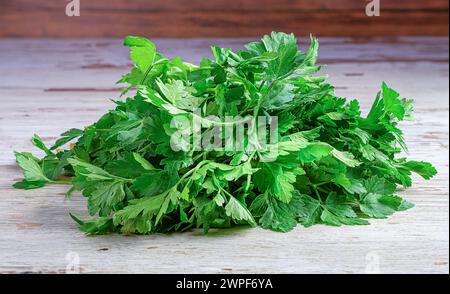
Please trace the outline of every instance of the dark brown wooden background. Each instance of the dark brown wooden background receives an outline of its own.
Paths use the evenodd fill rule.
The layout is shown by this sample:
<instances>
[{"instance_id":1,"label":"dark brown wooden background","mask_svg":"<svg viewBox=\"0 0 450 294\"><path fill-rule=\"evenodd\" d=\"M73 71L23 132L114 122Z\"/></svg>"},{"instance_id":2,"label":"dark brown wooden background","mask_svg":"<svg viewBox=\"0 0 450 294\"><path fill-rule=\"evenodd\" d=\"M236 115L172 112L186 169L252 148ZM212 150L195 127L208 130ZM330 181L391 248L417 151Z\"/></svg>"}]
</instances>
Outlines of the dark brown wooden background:
<instances>
[{"instance_id":1,"label":"dark brown wooden background","mask_svg":"<svg viewBox=\"0 0 450 294\"><path fill-rule=\"evenodd\" d=\"M369 0L81 0L81 17L67 17L64 10L69 0L0 0L0 37L122 37L130 34L157 37L253 37L275 30L295 33L301 35L312 33L319 36L386 36L409 35L448 35L448 14L449 0L381 0L381 17L367 17L364 10Z\"/></svg>"}]
</instances>

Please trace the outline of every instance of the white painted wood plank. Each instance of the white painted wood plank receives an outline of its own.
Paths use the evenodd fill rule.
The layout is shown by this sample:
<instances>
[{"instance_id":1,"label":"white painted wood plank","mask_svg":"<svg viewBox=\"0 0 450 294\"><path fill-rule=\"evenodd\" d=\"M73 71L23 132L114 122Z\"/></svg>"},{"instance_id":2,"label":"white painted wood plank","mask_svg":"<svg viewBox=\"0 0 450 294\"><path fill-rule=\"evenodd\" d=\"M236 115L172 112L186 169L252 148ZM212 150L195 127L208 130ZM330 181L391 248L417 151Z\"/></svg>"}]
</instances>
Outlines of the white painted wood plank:
<instances>
[{"instance_id":1,"label":"white painted wood plank","mask_svg":"<svg viewBox=\"0 0 450 294\"><path fill-rule=\"evenodd\" d=\"M69 211L81 216L86 216L86 203L78 193L70 202L64 200L65 187L52 187L31 191L13 190L10 185L22 175L14 165L12 150L33 150L29 139L34 132L39 133L49 144L64 130L73 127L81 127L94 121L113 105L108 99L117 97L117 92L111 91L115 81L128 69L127 53L116 40L71 40L67 41L43 40L0 40L0 139L0 273L15 272L46 272L63 273L67 265L66 254L73 251L79 255L82 272L108 273L364 273L374 257L379 258L380 273L449 273L449 160L448 151L449 129L448 38L398 38L373 40L327 39L322 42L322 57L333 62L326 70L340 95L359 99L364 110L368 109L383 79L405 96L416 100L416 121L403 124L412 159L431 161L439 169L439 176L428 182L417 178L414 187L400 194L417 205L413 210L396 214L387 220L373 220L371 226L338 228L322 226L307 229L299 227L291 233L283 234L257 229L239 228L215 231L206 237L197 231L180 234L144 236L115 236L85 237L68 216ZM156 40L163 52L171 56L179 54L187 55L187 60L196 61L208 52L204 45L217 43L235 48L241 46L243 40Z\"/></svg>"}]
</instances>

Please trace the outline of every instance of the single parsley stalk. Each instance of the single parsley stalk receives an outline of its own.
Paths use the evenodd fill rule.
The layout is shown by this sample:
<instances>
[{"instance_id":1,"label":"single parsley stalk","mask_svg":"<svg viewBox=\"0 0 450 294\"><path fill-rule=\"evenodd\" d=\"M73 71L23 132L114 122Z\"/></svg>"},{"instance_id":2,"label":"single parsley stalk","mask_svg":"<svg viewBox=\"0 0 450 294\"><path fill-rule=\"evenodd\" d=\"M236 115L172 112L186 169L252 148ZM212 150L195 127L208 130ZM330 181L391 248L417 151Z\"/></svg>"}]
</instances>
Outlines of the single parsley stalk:
<instances>
[{"instance_id":1,"label":"single parsley stalk","mask_svg":"<svg viewBox=\"0 0 450 294\"><path fill-rule=\"evenodd\" d=\"M321 197L317 187L317 185L313 184L310 186L312 187L314 192L317 197L317 200L323 205L322 197Z\"/></svg>"}]
</instances>

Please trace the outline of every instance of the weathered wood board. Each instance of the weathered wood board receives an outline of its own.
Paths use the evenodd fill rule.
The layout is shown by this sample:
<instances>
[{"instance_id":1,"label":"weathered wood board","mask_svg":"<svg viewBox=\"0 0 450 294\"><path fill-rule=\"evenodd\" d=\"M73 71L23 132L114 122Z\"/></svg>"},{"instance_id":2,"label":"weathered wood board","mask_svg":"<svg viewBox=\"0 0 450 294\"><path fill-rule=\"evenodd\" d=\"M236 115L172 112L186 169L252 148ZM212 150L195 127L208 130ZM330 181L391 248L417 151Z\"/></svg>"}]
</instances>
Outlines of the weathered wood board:
<instances>
[{"instance_id":1,"label":"weathered wood board","mask_svg":"<svg viewBox=\"0 0 450 294\"><path fill-rule=\"evenodd\" d=\"M205 237L198 230L180 234L143 236L128 236L114 235L95 237L85 237L68 215L70 211L82 217L86 216L85 200L77 193L70 202L64 199L65 187L52 187L31 191L14 190L10 186L22 175L14 163L13 150L33 150L29 139L33 133L39 133L48 144L62 132L71 127L81 127L94 121L114 104L108 99L118 99L118 88L114 84L129 67L127 52L118 39L62 40L0 40L0 184L0 273L40 272L49 273L64 273L74 260L72 252L77 253L81 272L90 273L363 273L449 273L449 89L448 38L340 39L323 39L321 43L321 61L330 64L325 70L343 97L358 98L364 110L368 109L383 79L405 96L416 99L416 121L403 124L411 158L430 161L439 169L439 175L429 183L417 177L413 188L399 193L417 205L414 209L396 215L386 220L373 220L370 226L341 228L318 226L306 229L300 226L290 233L282 234L260 229L237 229L214 231ZM240 49L245 39L218 39L168 40L155 40L161 51L170 57L181 55L191 62L198 62L201 56L210 56L208 45L217 44Z\"/></svg>"},{"instance_id":2,"label":"weathered wood board","mask_svg":"<svg viewBox=\"0 0 450 294\"><path fill-rule=\"evenodd\" d=\"M0 11L0 37L120 37L128 34L161 37L189 38L194 37L253 37L273 31L293 32L297 35L313 32L321 36L396 36L403 35L420 36L427 35L448 36L449 9L449 0L385 0L381 1L363 0L226 0L110 0L80 1L80 15L76 17L67 17L66 10L69 1L40 0L15 0L13 1L2 1ZM366 13L366 6L372 7L375 2L379 3L380 14L376 17L369 17Z\"/></svg>"}]
</instances>

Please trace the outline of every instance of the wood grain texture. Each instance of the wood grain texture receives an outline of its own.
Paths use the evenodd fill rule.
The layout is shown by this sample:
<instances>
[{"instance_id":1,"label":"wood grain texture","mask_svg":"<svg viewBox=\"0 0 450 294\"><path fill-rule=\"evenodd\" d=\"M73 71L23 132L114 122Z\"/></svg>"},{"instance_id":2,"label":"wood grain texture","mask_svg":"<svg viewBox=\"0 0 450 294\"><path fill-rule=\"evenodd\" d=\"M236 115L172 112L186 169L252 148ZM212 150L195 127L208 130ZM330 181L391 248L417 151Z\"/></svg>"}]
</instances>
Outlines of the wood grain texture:
<instances>
[{"instance_id":1,"label":"wood grain texture","mask_svg":"<svg viewBox=\"0 0 450 294\"><path fill-rule=\"evenodd\" d=\"M364 273L378 260L380 273L449 273L449 89L448 38L407 38L321 39L321 60L332 63L325 69L340 96L360 99L363 110L367 111L383 79L405 96L416 99L416 121L402 124L412 159L431 161L440 172L431 182L416 178L414 188L399 193L417 205L414 209L394 215L386 220L372 220L370 226L337 228L318 225L307 229L299 226L292 232L285 234L258 229L239 228L227 230L216 230L205 236L195 230L181 234L138 236L112 235L86 238L68 216L69 211L86 218L86 202L80 194L75 194L71 201L64 200L65 187L54 186L32 191L13 190L10 185L23 176L15 165L12 150L34 150L29 139L34 132L40 134L46 143L52 143L60 133L71 127L82 127L91 123L113 106L110 98L117 99L118 91L114 83L129 67L127 50L121 47L121 39L63 40L0 40L0 139L0 264L0 273L36 272L51 273L65 273L69 262L66 258L70 252L78 253L81 272L88 273ZM161 51L169 57L181 55L191 62L198 62L202 56L211 56L208 47L213 44L239 49L246 40L238 39L218 39L170 40L154 40Z\"/></svg>"},{"instance_id":2,"label":"wood grain texture","mask_svg":"<svg viewBox=\"0 0 450 294\"><path fill-rule=\"evenodd\" d=\"M188 1L184 0L109 0L81 1L81 17L66 17L65 12L66 1L43 0L39 1L27 0L2 1L0 15L0 37L122 37L126 35L139 35L155 37L254 37L273 31L293 32L300 35L313 33L319 36L353 36L448 35L448 14L449 2L445 0L381 0L381 17L368 17L365 13L365 6L370 2L362 0L238 0L234 1L220 0L205 1L201 0Z\"/></svg>"}]
</instances>

